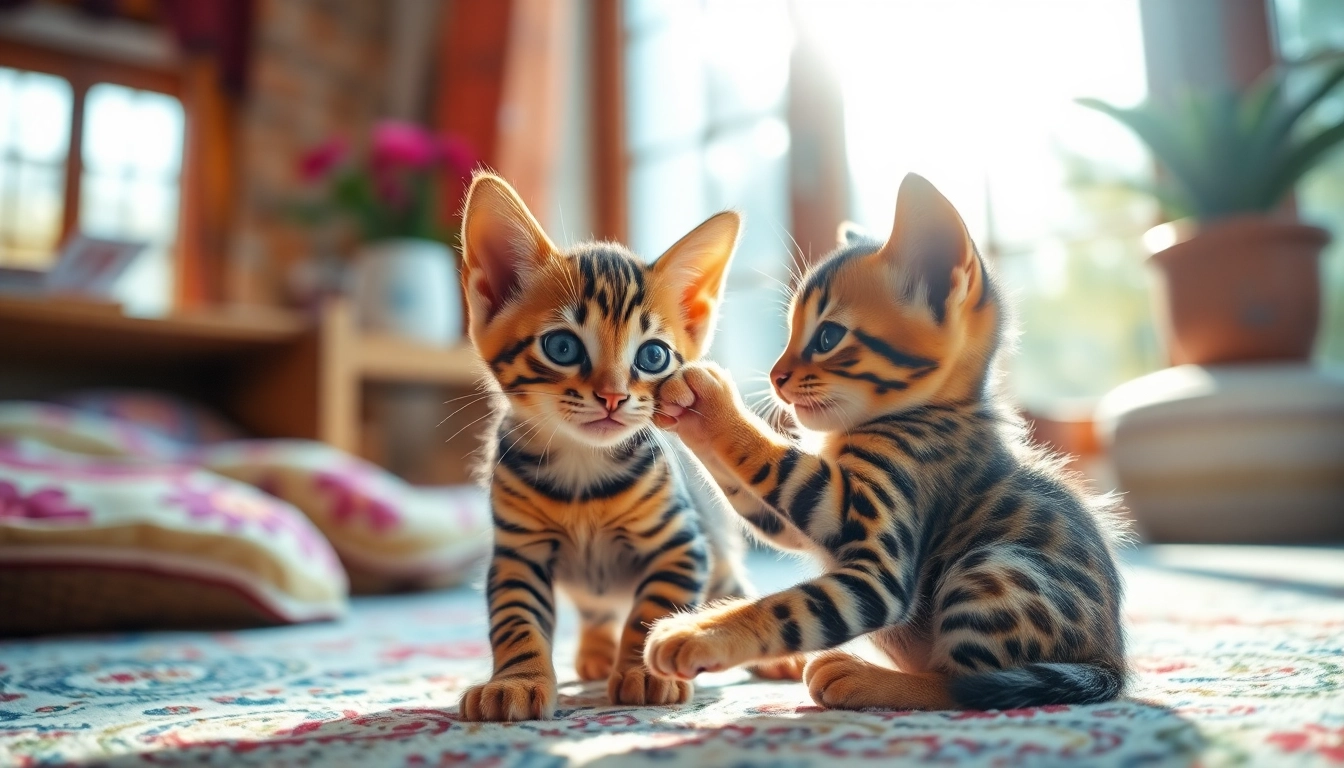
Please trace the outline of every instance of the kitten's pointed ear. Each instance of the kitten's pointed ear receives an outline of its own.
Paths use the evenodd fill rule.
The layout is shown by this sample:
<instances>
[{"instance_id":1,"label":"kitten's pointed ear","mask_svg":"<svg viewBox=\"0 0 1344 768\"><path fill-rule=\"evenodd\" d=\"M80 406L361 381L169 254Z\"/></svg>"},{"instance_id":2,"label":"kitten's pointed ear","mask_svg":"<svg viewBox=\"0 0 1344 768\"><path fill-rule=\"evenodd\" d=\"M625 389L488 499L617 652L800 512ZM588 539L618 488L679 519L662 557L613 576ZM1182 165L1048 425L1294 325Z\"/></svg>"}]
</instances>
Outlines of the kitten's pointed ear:
<instances>
[{"instance_id":1,"label":"kitten's pointed ear","mask_svg":"<svg viewBox=\"0 0 1344 768\"><path fill-rule=\"evenodd\" d=\"M721 298L729 264L735 250L742 224L742 216L732 210L714 215L682 238L657 259L653 269L661 284L676 294L682 311L683 329L689 335L699 354L708 350L714 329L718 305Z\"/></svg>"},{"instance_id":2,"label":"kitten's pointed ear","mask_svg":"<svg viewBox=\"0 0 1344 768\"><path fill-rule=\"evenodd\" d=\"M839 246L844 246L851 245L866 240L875 239L864 229L859 225L850 221L845 221L839 225L837 232L837 241Z\"/></svg>"},{"instance_id":3,"label":"kitten's pointed ear","mask_svg":"<svg viewBox=\"0 0 1344 768\"><path fill-rule=\"evenodd\" d=\"M556 249L514 189L500 177L487 173L478 173L473 179L465 203L462 228L463 260L463 278L473 328L489 322L518 290L523 278L555 253Z\"/></svg>"},{"instance_id":4,"label":"kitten's pointed ear","mask_svg":"<svg viewBox=\"0 0 1344 768\"><path fill-rule=\"evenodd\" d=\"M892 265L897 285L904 299L925 301L938 323L943 323L949 308L964 301L979 278L978 257L965 224L953 205L928 180L911 172L905 176L899 189L892 232L878 253Z\"/></svg>"}]
</instances>

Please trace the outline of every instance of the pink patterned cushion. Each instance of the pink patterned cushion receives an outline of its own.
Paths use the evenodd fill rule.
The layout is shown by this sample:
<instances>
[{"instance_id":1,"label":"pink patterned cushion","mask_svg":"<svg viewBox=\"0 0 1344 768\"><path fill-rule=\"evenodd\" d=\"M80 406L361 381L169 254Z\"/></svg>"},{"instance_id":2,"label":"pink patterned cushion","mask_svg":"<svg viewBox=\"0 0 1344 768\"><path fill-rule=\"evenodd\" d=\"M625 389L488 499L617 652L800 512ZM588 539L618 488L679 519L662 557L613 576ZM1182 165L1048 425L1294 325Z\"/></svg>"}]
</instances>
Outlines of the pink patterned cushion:
<instances>
[{"instance_id":1,"label":"pink patterned cushion","mask_svg":"<svg viewBox=\"0 0 1344 768\"><path fill-rule=\"evenodd\" d=\"M243 432L209 410L181 398L152 391L130 390L84 390L58 398L57 402L83 413L92 414L132 425L183 445L201 445L244 438Z\"/></svg>"},{"instance_id":2,"label":"pink patterned cushion","mask_svg":"<svg viewBox=\"0 0 1344 768\"><path fill-rule=\"evenodd\" d=\"M489 548L490 516L485 493L472 485L435 489L414 488L381 468L321 443L301 440L234 440L192 446L166 437L161 431L91 412L40 403L0 402L0 437L27 438L77 453L198 467L256 487L297 508L311 520L339 554L357 592L376 592L443 586L464 581Z\"/></svg>"},{"instance_id":3,"label":"pink patterned cushion","mask_svg":"<svg viewBox=\"0 0 1344 768\"><path fill-rule=\"evenodd\" d=\"M302 509L330 541L344 563L357 593L438 586L461 582L488 550L491 524L487 497L481 489L467 486L436 489L415 488L377 466L318 442L295 440L232 441L203 448L192 454L192 461L212 471L256 486Z\"/></svg>"},{"instance_id":4,"label":"pink patterned cushion","mask_svg":"<svg viewBox=\"0 0 1344 768\"><path fill-rule=\"evenodd\" d=\"M0 634L178 624L171 612L156 612L154 601L214 622L239 623L302 621L340 616L346 609L347 578L329 544L299 510L254 488L203 470L182 465L74 454L31 439L0 437L0 596ZM130 584L127 574L135 574L134 587L112 600L89 601L89 595L106 595L109 583Z\"/></svg>"},{"instance_id":5,"label":"pink patterned cushion","mask_svg":"<svg viewBox=\"0 0 1344 768\"><path fill-rule=\"evenodd\" d=\"M55 404L23 401L0 401L0 437L33 439L74 453L102 456L115 456L168 459L182 453L182 445L157 433L129 422L117 420Z\"/></svg>"}]
</instances>

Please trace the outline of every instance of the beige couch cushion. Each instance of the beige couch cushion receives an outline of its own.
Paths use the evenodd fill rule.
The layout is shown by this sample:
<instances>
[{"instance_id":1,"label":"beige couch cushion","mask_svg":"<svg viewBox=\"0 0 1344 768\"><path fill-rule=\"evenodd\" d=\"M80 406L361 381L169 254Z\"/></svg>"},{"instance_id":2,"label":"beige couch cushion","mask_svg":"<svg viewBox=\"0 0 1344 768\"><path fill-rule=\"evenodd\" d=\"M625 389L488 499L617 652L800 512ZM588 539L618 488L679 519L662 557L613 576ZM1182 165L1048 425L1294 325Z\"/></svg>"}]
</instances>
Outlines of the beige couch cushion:
<instances>
[{"instance_id":1,"label":"beige couch cushion","mask_svg":"<svg viewBox=\"0 0 1344 768\"><path fill-rule=\"evenodd\" d=\"M1344 374L1300 365L1261 365L1209 367L1181 366L1160 371L1122 385L1104 397L1097 411L1098 436L1108 448L1127 504L1146 539L1168 541L1319 541L1344 539Z\"/></svg>"}]
</instances>

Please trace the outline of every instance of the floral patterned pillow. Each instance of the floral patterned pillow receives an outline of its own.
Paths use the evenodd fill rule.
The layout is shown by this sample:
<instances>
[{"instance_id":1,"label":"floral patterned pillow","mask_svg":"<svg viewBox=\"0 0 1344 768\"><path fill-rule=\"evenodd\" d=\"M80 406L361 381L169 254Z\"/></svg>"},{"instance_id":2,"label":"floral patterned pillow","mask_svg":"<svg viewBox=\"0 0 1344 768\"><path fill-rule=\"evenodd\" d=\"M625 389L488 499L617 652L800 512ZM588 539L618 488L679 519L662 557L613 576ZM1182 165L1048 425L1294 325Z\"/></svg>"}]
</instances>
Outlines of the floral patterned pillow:
<instances>
[{"instance_id":1,"label":"floral patterned pillow","mask_svg":"<svg viewBox=\"0 0 1344 768\"><path fill-rule=\"evenodd\" d=\"M182 453L183 446L163 435L130 422L109 418L96 413L80 411L60 405L25 401L0 401L0 437L28 438L75 453L99 456L127 456L168 459Z\"/></svg>"},{"instance_id":2,"label":"floral patterned pillow","mask_svg":"<svg viewBox=\"0 0 1344 768\"><path fill-rule=\"evenodd\" d=\"M133 425L142 431L150 432L179 444L189 446L208 444L243 438L244 433L210 410L178 397L147 390L98 389L77 391L55 399L59 403L86 414L91 414Z\"/></svg>"},{"instance_id":3,"label":"floral patterned pillow","mask_svg":"<svg viewBox=\"0 0 1344 768\"><path fill-rule=\"evenodd\" d=\"M365 593L444 586L462 582L488 551L491 522L485 493L474 486L429 489L413 487L383 469L319 442L299 440L233 440L195 444L170 438L164 430L150 428L95 412L42 403L0 402L0 438L28 438L76 453L108 457L133 458L172 465L196 466L256 487L296 507L311 520L340 555L355 591ZM146 409L156 411L153 403L132 409L124 399L113 411L128 416ZM186 434L181 428L167 431L180 439Z\"/></svg>"},{"instance_id":4,"label":"floral patterned pillow","mask_svg":"<svg viewBox=\"0 0 1344 768\"><path fill-rule=\"evenodd\" d=\"M349 573L354 591L366 593L443 586L463 581L488 551L491 522L486 493L473 486L427 489L413 487L381 468L319 442L296 440L230 441L195 451L190 460L216 473L252 484L302 510L331 542Z\"/></svg>"},{"instance_id":5,"label":"floral patterned pillow","mask_svg":"<svg viewBox=\"0 0 1344 768\"><path fill-rule=\"evenodd\" d=\"M168 626L227 626L305 621L341 616L346 609L347 579L331 546L297 509L254 488L197 468L177 464L76 454L27 438L0 437L0 635Z\"/></svg>"}]
</instances>

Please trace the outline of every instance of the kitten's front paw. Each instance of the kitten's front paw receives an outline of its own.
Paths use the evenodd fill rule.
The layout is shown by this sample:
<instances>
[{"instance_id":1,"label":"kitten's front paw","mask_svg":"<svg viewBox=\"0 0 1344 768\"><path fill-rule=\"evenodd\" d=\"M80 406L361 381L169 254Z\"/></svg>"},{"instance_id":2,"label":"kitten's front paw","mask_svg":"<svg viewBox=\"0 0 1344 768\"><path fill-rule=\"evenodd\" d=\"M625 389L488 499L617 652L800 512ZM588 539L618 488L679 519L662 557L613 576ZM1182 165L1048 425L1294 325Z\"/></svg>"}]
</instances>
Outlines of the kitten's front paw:
<instances>
[{"instance_id":1,"label":"kitten's front paw","mask_svg":"<svg viewBox=\"0 0 1344 768\"><path fill-rule=\"evenodd\" d=\"M805 656L801 654L796 654L780 658L767 660L752 664L748 668L751 673L760 678L771 680L801 680L807 661Z\"/></svg>"},{"instance_id":2,"label":"kitten's front paw","mask_svg":"<svg viewBox=\"0 0 1344 768\"><path fill-rule=\"evenodd\" d=\"M697 362L688 364L663 383L658 399L660 413L655 413L655 423L678 434L693 450L702 451L712 445L714 435L720 433L738 417L741 410L736 390L727 372L712 363Z\"/></svg>"},{"instance_id":3,"label":"kitten's front paw","mask_svg":"<svg viewBox=\"0 0 1344 768\"><path fill-rule=\"evenodd\" d=\"M459 714L464 721L502 721L547 720L553 717L557 694L555 681L542 675L521 675L491 680L487 683L469 688L463 695L459 703Z\"/></svg>"},{"instance_id":4,"label":"kitten's front paw","mask_svg":"<svg viewBox=\"0 0 1344 768\"><path fill-rule=\"evenodd\" d=\"M690 680L700 673L722 671L746 659L736 658L731 640L723 630L707 627L696 614L681 614L664 618L655 623L646 640L644 659L649 669L658 676L683 680Z\"/></svg>"},{"instance_id":5,"label":"kitten's front paw","mask_svg":"<svg viewBox=\"0 0 1344 768\"><path fill-rule=\"evenodd\" d=\"M690 699L694 689L690 682L657 677L641 665L621 671L614 672L608 680L608 696L613 705L664 705L684 703Z\"/></svg>"},{"instance_id":6,"label":"kitten's front paw","mask_svg":"<svg viewBox=\"0 0 1344 768\"><path fill-rule=\"evenodd\" d=\"M865 686L866 674L872 668L868 663L847 652L831 651L815 657L804 669L803 678L813 701L820 706L836 709L850 709L863 707L858 695Z\"/></svg>"},{"instance_id":7,"label":"kitten's front paw","mask_svg":"<svg viewBox=\"0 0 1344 768\"><path fill-rule=\"evenodd\" d=\"M687 387L693 392L695 397L694 406L706 419L712 421L729 416L736 411L737 395L736 389L728 372L721 367L711 362L697 362L686 366L681 371L681 375Z\"/></svg>"},{"instance_id":8,"label":"kitten's front paw","mask_svg":"<svg viewBox=\"0 0 1344 768\"><path fill-rule=\"evenodd\" d=\"M575 664L577 674L581 682L591 682L608 678L613 667L613 661L609 653L587 652L589 653L580 652Z\"/></svg>"},{"instance_id":9,"label":"kitten's front paw","mask_svg":"<svg viewBox=\"0 0 1344 768\"><path fill-rule=\"evenodd\" d=\"M679 371L659 384L656 394L657 404L654 416L655 425L665 428L674 427L695 403L696 396L685 380L683 373Z\"/></svg>"}]
</instances>

